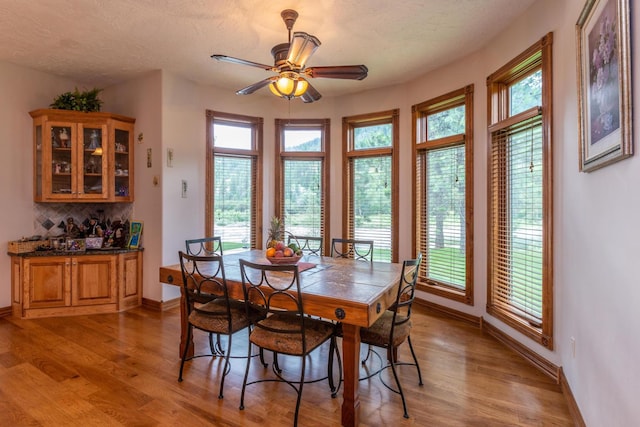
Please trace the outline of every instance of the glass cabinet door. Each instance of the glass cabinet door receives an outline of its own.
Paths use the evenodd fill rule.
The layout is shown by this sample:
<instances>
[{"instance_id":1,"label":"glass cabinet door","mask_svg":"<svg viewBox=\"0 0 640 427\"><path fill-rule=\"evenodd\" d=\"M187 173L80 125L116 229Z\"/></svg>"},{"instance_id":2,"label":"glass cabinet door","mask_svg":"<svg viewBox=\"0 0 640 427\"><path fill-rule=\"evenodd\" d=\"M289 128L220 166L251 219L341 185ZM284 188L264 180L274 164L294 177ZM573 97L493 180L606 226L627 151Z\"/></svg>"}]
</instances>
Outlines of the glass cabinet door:
<instances>
[{"instance_id":1,"label":"glass cabinet door","mask_svg":"<svg viewBox=\"0 0 640 427\"><path fill-rule=\"evenodd\" d=\"M133 127L126 124L116 124L114 127L114 145L113 149L114 155L114 195L116 200L123 201L133 201L133 190L132 181L133 175L132 171L133 161Z\"/></svg>"},{"instance_id":2,"label":"glass cabinet door","mask_svg":"<svg viewBox=\"0 0 640 427\"><path fill-rule=\"evenodd\" d=\"M108 113L88 113L49 109L40 109L29 112L33 120L34 202L133 202L134 134L135 119Z\"/></svg>"},{"instance_id":3,"label":"glass cabinet door","mask_svg":"<svg viewBox=\"0 0 640 427\"><path fill-rule=\"evenodd\" d=\"M50 172L50 179L45 181L45 193L49 193L53 197L68 198L76 191L74 187L73 171L74 158L73 149L75 134L75 124L63 123L52 123L48 126L50 135L50 144L49 142L51 163Z\"/></svg>"},{"instance_id":4,"label":"glass cabinet door","mask_svg":"<svg viewBox=\"0 0 640 427\"><path fill-rule=\"evenodd\" d=\"M106 125L96 125L82 124L79 129L80 138L78 162L78 198L99 199L108 197L108 192L106 176L107 176L108 157L108 153L104 144L107 139L107 132Z\"/></svg>"}]
</instances>

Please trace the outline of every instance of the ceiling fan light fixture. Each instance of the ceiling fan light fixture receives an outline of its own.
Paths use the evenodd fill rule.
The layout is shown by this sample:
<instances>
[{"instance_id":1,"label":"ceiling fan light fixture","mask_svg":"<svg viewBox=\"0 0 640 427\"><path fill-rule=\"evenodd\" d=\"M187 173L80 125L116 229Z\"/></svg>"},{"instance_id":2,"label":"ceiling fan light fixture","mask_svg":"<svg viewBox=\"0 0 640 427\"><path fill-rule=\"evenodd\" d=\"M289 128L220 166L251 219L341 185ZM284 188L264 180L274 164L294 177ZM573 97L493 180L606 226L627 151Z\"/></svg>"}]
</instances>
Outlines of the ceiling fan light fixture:
<instances>
[{"instance_id":1,"label":"ceiling fan light fixture","mask_svg":"<svg viewBox=\"0 0 640 427\"><path fill-rule=\"evenodd\" d=\"M304 32L295 32L291 41L287 58L287 63L288 63L295 68L303 69L307 61L315 51L321 44L317 38Z\"/></svg>"},{"instance_id":2,"label":"ceiling fan light fixture","mask_svg":"<svg viewBox=\"0 0 640 427\"><path fill-rule=\"evenodd\" d=\"M306 80L295 73L283 72L279 77L269 84L269 88L274 95L289 99L303 95L306 91L308 87L308 83Z\"/></svg>"}]
</instances>

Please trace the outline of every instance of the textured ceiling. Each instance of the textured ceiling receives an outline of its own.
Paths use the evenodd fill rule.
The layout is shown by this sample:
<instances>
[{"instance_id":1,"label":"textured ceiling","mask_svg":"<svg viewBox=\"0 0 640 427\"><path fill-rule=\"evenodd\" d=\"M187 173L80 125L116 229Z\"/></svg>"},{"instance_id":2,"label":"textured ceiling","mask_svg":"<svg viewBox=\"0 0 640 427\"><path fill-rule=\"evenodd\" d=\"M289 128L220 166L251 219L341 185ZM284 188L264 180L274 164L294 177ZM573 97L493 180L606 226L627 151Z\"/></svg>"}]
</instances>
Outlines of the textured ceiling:
<instances>
[{"instance_id":1,"label":"textured ceiling","mask_svg":"<svg viewBox=\"0 0 640 427\"><path fill-rule=\"evenodd\" d=\"M215 61L209 55L218 53L267 64L274 63L270 51L273 46L287 41L287 30L280 16L281 9L296 9L300 15L293 29L315 35L322 44L308 62L307 66L366 64L370 75L363 81L315 79L312 84L325 96L355 92L408 81L480 48L529 7L536 0L213 0L0 0L0 60L70 78L89 88L104 87L127 80L152 70L164 69L201 84L236 90L269 76L269 72L255 68ZM270 93L265 87L253 95Z\"/></svg>"}]
</instances>

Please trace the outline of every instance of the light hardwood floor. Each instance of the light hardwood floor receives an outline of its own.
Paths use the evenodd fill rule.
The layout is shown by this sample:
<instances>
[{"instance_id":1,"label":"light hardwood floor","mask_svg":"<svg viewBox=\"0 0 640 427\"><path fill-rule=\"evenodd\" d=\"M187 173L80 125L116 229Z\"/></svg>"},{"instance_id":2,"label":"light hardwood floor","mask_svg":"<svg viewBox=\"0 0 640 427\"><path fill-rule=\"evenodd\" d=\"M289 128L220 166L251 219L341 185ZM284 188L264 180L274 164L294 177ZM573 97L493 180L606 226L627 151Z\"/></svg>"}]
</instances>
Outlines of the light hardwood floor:
<instances>
[{"instance_id":1,"label":"light hardwood floor","mask_svg":"<svg viewBox=\"0 0 640 427\"><path fill-rule=\"evenodd\" d=\"M124 313L31 320L22 320L11 317L0 318L0 426L282 426L291 425L296 394L285 384L264 383L248 387L244 412L237 409L246 359L232 359L232 369L225 386L224 399L218 400L218 380L222 365L218 359L200 358L186 364L184 382L177 382L178 369L179 311L176 307L163 313L137 308ZM429 313L422 307L416 307L412 337L422 368L424 386L418 387L414 367L401 367L401 374L407 395L410 419L403 419L400 397L386 390L377 377L360 382L361 405L360 426L573 426L565 399L558 385L512 351L471 325ZM340 398L331 399L326 382L305 385L299 420L301 426L340 426ZM311 377L325 370L326 347L309 361ZM246 333L234 336L234 356L246 353ZM251 375L269 375L253 357ZM288 371L299 367L294 359L285 359L281 364ZM410 360L405 343L400 350L401 359ZM205 349L205 335L198 335L197 346Z\"/></svg>"}]
</instances>

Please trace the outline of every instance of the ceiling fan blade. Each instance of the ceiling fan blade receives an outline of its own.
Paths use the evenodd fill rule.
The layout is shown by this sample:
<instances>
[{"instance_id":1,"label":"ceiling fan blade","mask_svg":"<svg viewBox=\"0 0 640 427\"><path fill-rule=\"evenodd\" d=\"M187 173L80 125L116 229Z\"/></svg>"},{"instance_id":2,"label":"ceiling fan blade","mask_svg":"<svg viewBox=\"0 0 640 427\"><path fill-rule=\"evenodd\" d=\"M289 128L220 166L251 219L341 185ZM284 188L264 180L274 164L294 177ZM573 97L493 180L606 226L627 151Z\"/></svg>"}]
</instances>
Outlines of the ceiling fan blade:
<instances>
[{"instance_id":1,"label":"ceiling fan blade","mask_svg":"<svg viewBox=\"0 0 640 427\"><path fill-rule=\"evenodd\" d=\"M309 77L316 78L352 79L357 80L362 80L368 76L368 68L364 65L348 65L346 66L329 66L311 67L304 70L304 74L308 75Z\"/></svg>"},{"instance_id":2,"label":"ceiling fan blade","mask_svg":"<svg viewBox=\"0 0 640 427\"><path fill-rule=\"evenodd\" d=\"M310 103L318 100L323 96L310 84L308 84L307 90L300 97L304 103Z\"/></svg>"},{"instance_id":3,"label":"ceiling fan blade","mask_svg":"<svg viewBox=\"0 0 640 427\"><path fill-rule=\"evenodd\" d=\"M219 54L215 54L210 57L220 61L227 62L237 64L250 66L263 69L269 71L277 71L274 67L270 65L262 64L246 60Z\"/></svg>"},{"instance_id":4,"label":"ceiling fan blade","mask_svg":"<svg viewBox=\"0 0 640 427\"><path fill-rule=\"evenodd\" d=\"M275 79L277 79L277 77L271 77L255 83L237 91L236 90L236 94L241 95L247 95L251 94L260 89L270 84Z\"/></svg>"}]
</instances>

